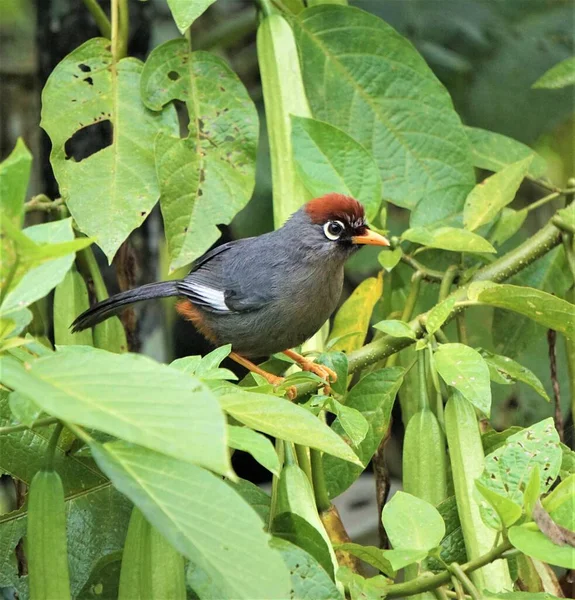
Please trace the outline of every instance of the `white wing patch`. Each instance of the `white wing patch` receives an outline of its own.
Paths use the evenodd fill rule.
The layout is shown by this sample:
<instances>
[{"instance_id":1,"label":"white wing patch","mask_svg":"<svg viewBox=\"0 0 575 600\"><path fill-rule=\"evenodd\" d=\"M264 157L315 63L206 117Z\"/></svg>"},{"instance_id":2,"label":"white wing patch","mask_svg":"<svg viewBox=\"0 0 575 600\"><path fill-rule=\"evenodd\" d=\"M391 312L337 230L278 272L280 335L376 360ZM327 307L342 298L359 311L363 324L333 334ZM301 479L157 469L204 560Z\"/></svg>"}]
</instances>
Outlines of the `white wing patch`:
<instances>
[{"instance_id":1,"label":"white wing patch","mask_svg":"<svg viewBox=\"0 0 575 600\"><path fill-rule=\"evenodd\" d=\"M194 283L192 287L194 294L201 300L214 309L223 312L231 312L229 307L226 305L224 291L215 289L201 284Z\"/></svg>"}]
</instances>

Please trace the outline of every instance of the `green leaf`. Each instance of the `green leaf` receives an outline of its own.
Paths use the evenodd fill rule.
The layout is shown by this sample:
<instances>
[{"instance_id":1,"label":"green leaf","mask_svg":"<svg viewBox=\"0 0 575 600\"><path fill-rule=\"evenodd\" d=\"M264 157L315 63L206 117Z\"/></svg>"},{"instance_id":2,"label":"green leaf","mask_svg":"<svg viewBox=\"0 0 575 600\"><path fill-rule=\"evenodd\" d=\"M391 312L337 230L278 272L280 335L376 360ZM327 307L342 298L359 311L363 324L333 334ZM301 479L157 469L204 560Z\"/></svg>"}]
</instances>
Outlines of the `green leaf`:
<instances>
[{"instance_id":1,"label":"green leaf","mask_svg":"<svg viewBox=\"0 0 575 600\"><path fill-rule=\"evenodd\" d=\"M291 589L289 598L293 600L327 600L337 600L342 598L341 594L326 572L310 554L296 545L282 538L273 537L270 546L279 551L291 575Z\"/></svg>"},{"instance_id":2,"label":"green leaf","mask_svg":"<svg viewBox=\"0 0 575 600\"><path fill-rule=\"evenodd\" d=\"M463 217L465 226L468 230L472 231L489 222L506 206L513 200L520 185L527 173L532 160L532 155L513 163L476 185L467 198L465 202Z\"/></svg>"},{"instance_id":3,"label":"green leaf","mask_svg":"<svg viewBox=\"0 0 575 600\"><path fill-rule=\"evenodd\" d=\"M575 474L563 480L542 502L543 507L549 514L554 522L572 531L575 531L575 512L573 509L575 505Z\"/></svg>"},{"instance_id":4,"label":"green leaf","mask_svg":"<svg viewBox=\"0 0 575 600\"><path fill-rule=\"evenodd\" d=\"M378 260L381 266L388 272L392 271L395 266L400 262L403 252L400 246L398 246L392 250L384 250L380 252L378 256Z\"/></svg>"},{"instance_id":5,"label":"green leaf","mask_svg":"<svg viewBox=\"0 0 575 600\"><path fill-rule=\"evenodd\" d=\"M301 57L304 83L314 117L343 129L374 155L383 179L384 198L398 205L412 209L419 203L421 207L434 207L433 211L422 210L423 218L451 215L462 207L465 197L474 184L473 170L469 161L468 142L448 94L410 42L379 18L356 8L329 4L305 9L294 22L294 30ZM357 31L361 31L361 44L357 44Z\"/></svg>"},{"instance_id":6,"label":"green leaf","mask_svg":"<svg viewBox=\"0 0 575 600\"><path fill-rule=\"evenodd\" d=\"M472 156L474 166L494 172L498 172L511 164L532 156L532 161L527 172L528 176L534 178L542 178L548 169L544 159L528 146L514 139L498 133L474 127L464 127L465 131L471 144Z\"/></svg>"},{"instance_id":7,"label":"green leaf","mask_svg":"<svg viewBox=\"0 0 575 600\"><path fill-rule=\"evenodd\" d=\"M379 322L372 327L394 337L401 338L415 339L415 333L408 324L400 320L385 320Z\"/></svg>"},{"instance_id":8,"label":"green leaf","mask_svg":"<svg viewBox=\"0 0 575 600\"><path fill-rule=\"evenodd\" d=\"M340 337L340 341L333 345L332 349L349 353L361 347L365 340L374 306L381 296L383 291L383 281L381 274L376 277L371 277L362 281L340 308L336 314L330 336L330 340Z\"/></svg>"},{"instance_id":9,"label":"green leaf","mask_svg":"<svg viewBox=\"0 0 575 600\"><path fill-rule=\"evenodd\" d=\"M397 549L392 549L390 550L386 550L384 554L385 559L389 562L392 568L397 571L409 565L423 560L427 555L427 551L423 550Z\"/></svg>"},{"instance_id":10,"label":"green leaf","mask_svg":"<svg viewBox=\"0 0 575 600\"><path fill-rule=\"evenodd\" d=\"M484 591L484 600L558 600L558 597L549 593L543 592L514 592L496 593Z\"/></svg>"},{"instance_id":11,"label":"green leaf","mask_svg":"<svg viewBox=\"0 0 575 600\"><path fill-rule=\"evenodd\" d=\"M329 352L325 352L319 355L316 360L317 364L322 364L330 368L336 372L338 378L336 382L329 384L334 393L344 395L347 389L348 375L348 360L346 354L339 352L331 351Z\"/></svg>"},{"instance_id":12,"label":"green leaf","mask_svg":"<svg viewBox=\"0 0 575 600\"><path fill-rule=\"evenodd\" d=\"M425 327L429 334L434 334L441 328L452 312L455 305L456 299L455 297L451 296L434 306L427 314L425 322Z\"/></svg>"},{"instance_id":13,"label":"green leaf","mask_svg":"<svg viewBox=\"0 0 575 600\"><path fill-rule=\"evenodd\" d=\"M22 139L18 138L15 146L10 154L0 165L0 211L2 215L2 219L9 219L16 227L20 228L24 213L24 205L30 174L32 162L32 156Z\"/></svg>"},{"instance_id":14,"label":"green leaf","mask_svg":"<svg viewBox=\"0 0 575 600\"><path fill-rule=\"evenodd\" d=\"M570 57L560 62L551 68L532 85L533 88L557 89L566 87L571 85L575 85L575 57Z\"/></svg>"},{"instance_id":15,"label":"green leaf","mask_svg":"<svg viewBox=\"0 0 575 600\"><path fill-rule=\"evenodd\" d=\"M345 586L346 591L349 595L350 600L380 600L386 596L390 581L382 575L367 577L354 572L349 567L339 567L337 574L337 578L340 583Z\"/></svg>"},{"instance_id":16,"label":"green leaf","mask_svg":"<svg viewBox=\"0 0 575 600\"><path fill-rule=\"evenodd\" d=\"M378 167L370 153L349 135L340 129L324 122L291 115L293 157L299 177L313 197L318 197L331 192L341 193L355 198L364 206L367 218L371 222L378 214L382 196L382 185Z\"/></svg>"},{"instance_id":17,"label":"green leaf","mask_svg":"<svg viewBox=\"0 0 575 600\"><path fill-rule=\"evenodd\" d=\"M101 560L121 551L124 544L132 504L108 482L99 485L66 493L67 535L68 556L72 597L79 597L80 592ZM27 577L18 576L18 566L15 557L15 547L26 533L27 511L19 511L0 515L0 540L2 540L2 559L0 563L0 588L14 586L19 592L22 599L28 598Z\"/></svg>"},{"instance_id":18,"label":"green leaf","mask_svg":"<svg viewBox=\"0 0 575 600\"><path fill-rule=\"evenodd\" d=\"M525 209L517 211L506 207L502 209L493 231L490 235L490 241L496 245L502 245L518 232L526 219L528 213Z\"/></svg>"},{"instance_id":19,"label":"green leaf","mask_svg":"<svg viewBox=\"0 0 575 600\"><path fill-rule=\"evenodd\" d=\"M575 309L574 305L551 294L537 289L520 286L504 284L486 289L479 294L478 299L482 303L513 311L526 316L534 321L559 332L571 339L575 338L575 320L573 316Z\"/></svg>"},{"instance_id":20,"label":"green leaf","mask_svg":"<svg viewBox=\"0 0 575 600\"><path fill-rule=\"evenodd\" d=\"M389 577L394 578L396 574L396 569L394 569L387 558L385 557L386 551L373 546L365 546L351 542L349 543L336 544L335 550L340 551L344 551L349 553L377 569Z\"/></svg>"},{"instance_id":21,"label":"green leaf","mask_svg":"<svg viewBox=\"0 0 575 600\"><path fill-rule=\"evenodd\" d=\"M22 231L22 236L32 241L31 258L20 261L9 290L4 299L0 308L0 315L4 318L10 318L24 307L47 295L53 288L61 282L74 261L74 252L90 244L90 240L82 239L74 240L71 218L29 227Z\"/></svg>"},{"instance_id":22,"label":"green leaf","mask_svg":"<svg viewBox=\"0 0 575 600\"><path fill-rule=\"evenodd\" d=\"M160 130L177 135L178 127L176 112L172 109L160 112L151 112L145 108L140 97L141 62L133 58L122 59L114 66L108 38L93 38L68 55L55 67L47 81L42 94L42 114L41 125L52 141L51 162L61 194L80 229L90 237L94 237L110 261L130 232L142 223L157 201L160 194L154 162L154 141ZM92 155L77 161L67 155L66 144L78 132L92 124L107 122L113 129L111 143Z\"/></svg>"},{"instance_id":23,"label":"green leaf","mask_svg":"<svg viewBox=\"0 0 575 600\"><path fill-rule=\"evenodd\" d=\"M190 375L194 375L204 382L208 382L212 380L237 380L237 376L231 371L227 369L219 367L220 363L228 356L231 350L231 345L229 344L215 349L203 357L198 355L194 356L189 356L174 360L170 366Z\"/></svg>"},{"instance_id":24,"label":"green leaf","mask_svg":"<svg viewBox=\"0 0 575 600\"><path fill-rule=\"evenodd\" d=\"M247 452L258 462L276 476L278 476L280 471L280 465L278 457L273 445L266 437L251 430L243 427L227 425L228 437L228 445L232 448Z\"/></svg>"},{"instance_id":25,"label":"green leaf","mask_svg":"<svg viewBox=\"0 0 575 600\"><path fill-rule=\"evenodd\" d=\"M195 379L141 355L131 354L118 355L89 347L67 346L65 350L34 361L27 370L11 357L0 358L2 383L30 397L47 412L67 421L94 428L163 453L196 463L221 473L230 473L230 466L227 451L224 417L215 397Z\"/></svg>"},{"instance_id":26,"label":"green leaf","mask_svg":"<svg viewBox=\"0 0 575 600\"><path fill-rule=\"evenodd\" d=\"M369 424L369 429L365 438L355 450L362 463L360 467L328 455L323 455L323 460L326 482L330 497L334 498L347 489L359 476L368 464L388 430L390 424L391 412L397 392L402 383L405 370L401 367L393 367L371 373L362 378L346 396L345 406L359 410ZM337 418L331 427L334 431L345 437L344 430Z\"/></svg>"},{"instance_id":27,"label":"green leaf","mask_svg":"<svg viewBox=\"0 0 575 600\"><path fill-rule=\"evenodd\" d=\"M251 482L244 479L239 478L235 483L226 479L226 483L232 487L255 511L259 516L263 523L269 523L271 499L267 493L259 487Z\"/></svg>"},{"instance_id":28,"label":"green leaf","mask_svg":"<svg viewBox=\"0 0 575 600\"><path fill-rule=\"evenodd\" d=\"M522 516L522 510L520 506L505 496L499 494L477 481L476 482L476 486L480 493L495 511L497 514L502 524L507 528L514 524Z\"/></svg>"},{"instance_id":29,"label":"green leaf","mask_svg":"<svg viewBox=\"0 0 575 600\"><path fill-rule=\"evenodd\" d=\"M489 417L491 406L491 394L489 370L482 356L475 350L463 344L455 343L441 345L434 355L435 367L446 384L455 388L468 400L485 415Z\"/></svg>"},{"instance_id":30,"label":"green leaf","mask_svg":"<svg viewBox=\"0 0 575 600\"><path fill-rule=\"evenodd\" d=\"M437 508L445 522L446 533L440 544L440 558L447 563L457 562L461 564L467 561L466 549L457 507L456 496L451 496L439 504ZM444 569L443 565L429 558L428 565L434 570L438 571Z\"/></svg>"},{"instance_id":31,"label":"green leaf","mask_svg":"<svg viewBox=\"0 0 575 600\"><path fill-rule=\"evenodd\" d=\"M482 253L495 253L496 251L488 241L478 235L466 230L452 227L442 227L432 230L427 229L423 227L410 228L402 234L402 239L430 247L457 252Z\"/></svg>"},{"instance_id":32,"label":"green leaf","mask_svg":"<svg viewBox=\"0 0 575 600\"><path fill-rule=\"evenodd\" d=\"M493 379L493 372L507 380L508 383L520 381L528 385L549 402L550 399L541 382L530 370L513 360L507 357L494 354L485 350L481 350L480 352L488 366Z\"/></svg>"},{"instance_id":33,"label":"green leaf","mask_svg":"<svg viewBox=\"0 0 575 600\"><path fill-rule=\"evenodd\" d=\"M439 545L445 534L445 525L443 519L435 507L429 503L410 494L398 491L383 508L381 518L390 542L394 549L411 550L419 550L427 552Z\"/></svg>"},{"instance_id":34,"label":"green leaf","mask_svg":"<svg viewBox=\"0 0 575 600\"><path fill-rule=\"evenodd\" d=\"M362 413L355 409L339 402L333 398L328 401L332 411L338 418L340 424L353 446L358 446L365 438L369 429L369 425Z\"/></svg>"},{"instance_id":35,"label":"green leaf","mask_svg":"<svg viewBox=\"0 0 575 600\"><path fill-rule=\"evenodd\" d=\"M194 21L206 11L209 6L215 2L215 0L168 0L168 5L177 26L181 33L184 34Z\"/></svg>"},{"instance_id":36,"label":"green leaf","mask_svg":"<svg viewBox=\"0 0 575 600\"><path fill-rule=\"evenodd\" d=\"M269 547L269 536L263 532L263 523L251 507L224 482L212 474L185 461L170 457L124 442L113 442L102 445L92 442L91 447L95 459L117 488L134 502L154 527L158 529L174 547L217 583L218 589L225 593L225 598L244 599L287 597L289 588L289 574L279 554Z\"/></svg>"},{"instance_id":37,"label":"green leaf","mask_svg":"<svg viewBox=\"0 0 575 600\"><path fill-rule=\"evenodd\" d=\"M542 533L538 530L534 529L535 525L531 523L511 527L508 532L509 540L513 546L528 556L553 565L570 569L575 569L575 548L570 546L559 546L555 544Z\"/></svg>"},{"instance_id":38,"label":"green leaf","mask_svg":"<svg viewBox=\"0 0 575 600\"><path fill-rule=\"evenodd\" d=\"M558 476L562 455L557 432L554 427L552 418L548 418L507 438L504 445L498 448L485 458L485 469L479 481L486 487L503 496L508 498L519 506L523 505L525 489L530 479L533 470L537 464L540 470L540 486L541 492L546 492Z\"/></svg>"},{"instance_id":39,"label":"green leaf","mask_svg":"<svg viewBox=\"0 0 575 600\"><path fill-rule=\"evenodd\" d=\"M252 428L281 439L318 449L359 465L359 459L350 447L333 431L306 409L275 396L241 391L237 389L234 393L220 395L218 399L224 411L242 423Z\"/></svg>"},{"instance_id":40,"label":"green leaf","mask_svg":"<svg viewBox=\"0 0 575 600\"><path fill-rule=\"evenodd\" d=\"M17 392L12 392L9 396L9 404L10 410L17 422L22 423L31 428L32 424L38 419L42 411L38 405L29 398Z\"/></svg>"},{"instance_id":41,"label":"green leaf","mask_svg":"<svg viewBox=\"0 0 575 600\"><path fill-rule=\"evenodd\" d=\"M532 470L528 481L524 491L523 503L526 515L532 520L532 516L533 510L541 494L541 480L539 464L535 464Z\"/></svg>"},{"instance_id":42,"label":"green leaf","mask_svg":"<svg viewBox=\"0 0 575 600\"><path fill-rule=\"evenodd\" d=\"M221 236L217 225L230 223L232 219L249 201L255 184L255 162L258 133L257 111L247 91L237 76L220 57L201 51L191 53L186 39L173 39L159 46L150 53L142 73L141 89L143 102L151 110L158 111L176 99L185 102L189 117L188 136L182 140L176 133L167 132L157 136L155 143L156 165L161 193L160 202L167 238L171 270L186 265L205 252Z\"/></svg>"}]
</instances>

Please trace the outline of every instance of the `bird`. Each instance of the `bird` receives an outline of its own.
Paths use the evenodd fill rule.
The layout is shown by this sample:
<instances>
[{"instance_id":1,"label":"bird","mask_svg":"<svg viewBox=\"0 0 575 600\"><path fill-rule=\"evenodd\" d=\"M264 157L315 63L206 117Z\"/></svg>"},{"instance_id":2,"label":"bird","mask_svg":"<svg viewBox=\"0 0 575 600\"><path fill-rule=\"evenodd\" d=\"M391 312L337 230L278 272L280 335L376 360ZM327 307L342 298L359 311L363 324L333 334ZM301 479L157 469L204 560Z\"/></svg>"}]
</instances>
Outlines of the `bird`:
<instances>
[{"instance_id":1,"label":"bird","mask_svg":"<svg viewBox=\"0 0 575 600\"><path fill-rule=\"evenodd\" d=\"M85 330L118 313L128 305L155 298L180 297L175 309L181 316L192 323L203 337L216 346L231 344L230 358L278 387L284 379L264 370L250 360L282 352L306 371L314 373L327 382L335 382L338 376L330 369L292 350L312 337L335 311L342 293L345 262L363 245L389 246L389 240L368 227L363 205L351 196L335 193L329 193L307 202L289 218L281 228L258 236L227 242L209 251L193 263L189 273L184 279L151 283L117 294L97 303L77 317L71 326L73 332ZM294 396L294 388L286 390L288 397Z\"/></svg>"}]
</instances>

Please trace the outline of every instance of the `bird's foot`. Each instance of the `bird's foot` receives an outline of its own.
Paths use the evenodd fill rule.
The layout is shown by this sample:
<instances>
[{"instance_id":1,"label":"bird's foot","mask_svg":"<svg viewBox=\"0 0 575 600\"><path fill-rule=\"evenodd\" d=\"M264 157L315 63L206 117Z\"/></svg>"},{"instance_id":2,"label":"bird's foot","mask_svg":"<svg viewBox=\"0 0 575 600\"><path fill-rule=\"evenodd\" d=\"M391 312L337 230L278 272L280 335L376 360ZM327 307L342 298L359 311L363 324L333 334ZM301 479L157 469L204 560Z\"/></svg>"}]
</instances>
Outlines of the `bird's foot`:
<instances>
[{"instance_id":1,"label":"bird's foot","mask_svg":"<svg viewBox=\"0 0 575 600\"><path fill-rule=\"evenodd\" d=\"M305 360L299 363L303 371L311 372L317 375L321 378L329 383L335 383L337 380L337 374L333 370L328 367L324 365L319 364L309 360Z\"/></svg>"},{"instance_id":2,"label":"bird's foot","mask_svg":"<svg viewBox=\"0 0 575 600\"><path fill-rule=\"evenodd\" d=\"M253 373L255 373L261 376L276 389L284 383L285 378L266 371L246 358L232 351L229 356L230 358L248 369ZM290 386L285 389L286 395L290 400L294 400L297 396L297 390L295 386Z\"/></svg>"}]
</instances>

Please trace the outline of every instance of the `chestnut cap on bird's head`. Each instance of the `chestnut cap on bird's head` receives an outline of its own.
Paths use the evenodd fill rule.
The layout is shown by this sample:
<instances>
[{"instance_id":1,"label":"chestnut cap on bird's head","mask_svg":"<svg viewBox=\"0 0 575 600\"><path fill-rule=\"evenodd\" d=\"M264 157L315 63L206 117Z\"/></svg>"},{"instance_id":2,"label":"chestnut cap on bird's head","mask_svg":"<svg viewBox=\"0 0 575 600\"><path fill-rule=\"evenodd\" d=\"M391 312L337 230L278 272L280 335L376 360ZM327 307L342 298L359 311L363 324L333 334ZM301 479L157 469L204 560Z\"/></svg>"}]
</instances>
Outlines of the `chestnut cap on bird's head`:
<instances>
[{"instance_id":1,"label":"chestnut cap on bird's head","mask_svg":"<svg viewBox=\"0 0 575 600\"><path fill-rule=\"evenodd\" d=\"M310 201L304 205L303 210L313 225L320 228L325 239L343 246L351 250L362 244L386 246L390 245L386 238L368 227L363 206L352 197L336 193L330 193Z\"/></svg>"}]
</instances>

